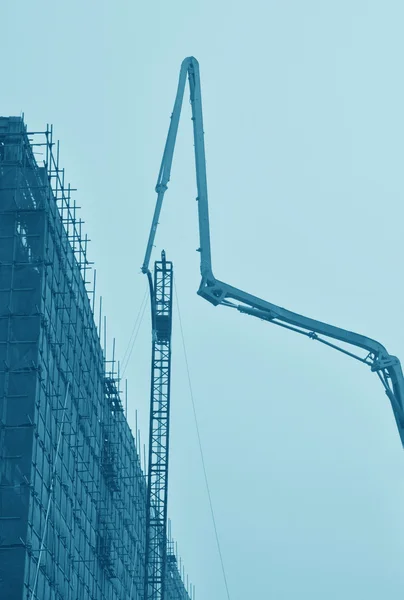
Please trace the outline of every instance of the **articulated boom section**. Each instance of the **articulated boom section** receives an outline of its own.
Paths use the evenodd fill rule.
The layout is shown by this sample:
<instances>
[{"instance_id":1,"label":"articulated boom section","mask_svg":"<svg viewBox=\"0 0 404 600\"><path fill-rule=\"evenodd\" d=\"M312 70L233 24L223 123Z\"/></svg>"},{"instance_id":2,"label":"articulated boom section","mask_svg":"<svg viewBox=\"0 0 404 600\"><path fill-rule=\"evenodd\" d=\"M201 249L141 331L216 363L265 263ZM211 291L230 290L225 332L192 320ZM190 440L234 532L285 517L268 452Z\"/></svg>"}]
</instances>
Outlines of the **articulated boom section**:
<instances>
[{"instance_id":1,"label":"articulated boom section","mask_svg":"<svg viewBox=\"0 0 404 600\"><path fill-rule=\"evenodd\" d=\"M169 181L187 74L189 80L193 127L199 226L200 248L200 268L202 279L198 294L216 306L221 305L232 307L240 311L307 336L346 354L366 364L378 375L390 400L403 446L404 446L404 378L399 360L389 354L383 345L376 341L366 337L292 312L247 293L215 279L212 268L209 223L207 184L199 65L195 58L189 57L184 60L181 67L178 88L156 189L158 196L142 271L147 272L164 196ZM366 351L364 356L358 355L344 347L346 345ZM329 339L341 342L344 346L333 343Z\"/></svg>"},{"instance_id":2,"label":"articulated boom section","mask_svg":"<svg viewBox=\"0 0 404 600\"><path fill-rule=\"evenodd\" d=\"M164 600L165 592L167 552L167 502L168 480L169 430L170 404L171 346L173 271L172 263L167 261L163 252L161 261L155 262L154 281L151 300L153 329L150 416L147 506L145 578L144 600Z\"/></svg>"},{"instance_id":3,"label":"articulated boom section","mask_svg":"<svg viewBox=\"0 0 404 600\"><path fill-rule=\"evenodd\" d=\"M376 372L384 387L391 404L403 446L404 446L404 411L403 407L404 391L404 380L400 361L394 356L390 355L382 344L370 338L315 320L308 318L275 305L217 280L212 275L208 281L202 279L198 294L216 306L220 304L236 309L240 312L250 315L301 334L326 345L370 366L371 370ZM352 346L363 349L367 352L363 357L350 351L345 346ZM329 338L342 342L343 346L333 343L323 338Z\"/></svg>"}]
</instances>

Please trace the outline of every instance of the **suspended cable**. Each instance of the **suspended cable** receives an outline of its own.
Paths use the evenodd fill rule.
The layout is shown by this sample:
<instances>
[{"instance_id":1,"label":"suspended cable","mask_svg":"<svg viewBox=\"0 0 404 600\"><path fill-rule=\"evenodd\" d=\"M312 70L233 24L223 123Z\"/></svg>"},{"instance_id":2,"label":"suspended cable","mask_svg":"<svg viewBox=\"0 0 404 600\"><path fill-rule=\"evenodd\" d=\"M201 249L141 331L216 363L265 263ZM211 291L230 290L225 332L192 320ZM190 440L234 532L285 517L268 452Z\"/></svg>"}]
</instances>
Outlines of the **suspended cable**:
<instances>
[{"instance_id":1,"label":"suspended cable","mask_svg":"<svg viewBox=\"0 0 404 600\"><path fill-rule=\"evenodd\" d=\"M147 294L147 289L146 289L136 317L134 325L131 332L130 336L124 355L122 359L122 365L124 365L131 345L133 336L135 333L140 315L142 311L144 303L146 302Z\"/></svg>"},{"instance_id":2,"label":"suspended cable","mask_svg":"<svg viewBox=\"0 0 404 600\"><path fill-rule=\"evenodd\" d=\"M122 372L121 377L123 378L129 363L135 344L136 340L138 336L143 319L147 303L147 289L140 307L139 311L131 336L129 343L122 362ZM130 345L130 349L128 353L128 351Z\"/></svg>"},{"instance_id":3,"label":"suspended cable","mask_svg":"<svg viewBox=\"0 0 404 600\"><path fill-rule=\"evenodd\" d=\"M194 419L197 435L198 442L206 488L209 501L211 516L213 524L217 547L219 555L224 582L228 600L231 600L229 590L223 558L216 521L207 473L203 449L197 415L190 372L184 335L176 285L175 278L174 279L174 286L178 316L179 320L182 343L185 361L189 389Z\"/></svg>"}]
</instances>

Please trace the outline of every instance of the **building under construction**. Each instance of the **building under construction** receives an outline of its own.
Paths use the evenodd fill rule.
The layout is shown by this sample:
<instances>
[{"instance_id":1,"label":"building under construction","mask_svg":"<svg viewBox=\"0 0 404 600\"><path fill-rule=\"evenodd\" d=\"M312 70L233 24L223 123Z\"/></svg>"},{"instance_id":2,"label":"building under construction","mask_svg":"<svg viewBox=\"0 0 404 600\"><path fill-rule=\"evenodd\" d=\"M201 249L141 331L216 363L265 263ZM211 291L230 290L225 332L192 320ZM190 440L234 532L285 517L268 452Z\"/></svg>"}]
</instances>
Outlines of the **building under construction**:
<instances>
[{"instance_id":1,"label":"building under construction","mask_svg":"<svg viewBox=\"0 0 404 600\"><path fill-rule=\"evenodd\" d=\"M70 188L64 182L64 172L59 166L59 152L49 128L43 133L28 133L22 118L0 118L0 505L0 598L10 600L139 600L144 598L147 487L134 437L128 425L121 401L120 380L114 357L108 362L100 342L100 324L96 326L94 316L95 285L87 255L87 242ZM168 547L165 592L165 600L188 600L190 596L170 541ZM42 152L41 162L34 157L38 148Z\"/></svg>"}]
</instances>

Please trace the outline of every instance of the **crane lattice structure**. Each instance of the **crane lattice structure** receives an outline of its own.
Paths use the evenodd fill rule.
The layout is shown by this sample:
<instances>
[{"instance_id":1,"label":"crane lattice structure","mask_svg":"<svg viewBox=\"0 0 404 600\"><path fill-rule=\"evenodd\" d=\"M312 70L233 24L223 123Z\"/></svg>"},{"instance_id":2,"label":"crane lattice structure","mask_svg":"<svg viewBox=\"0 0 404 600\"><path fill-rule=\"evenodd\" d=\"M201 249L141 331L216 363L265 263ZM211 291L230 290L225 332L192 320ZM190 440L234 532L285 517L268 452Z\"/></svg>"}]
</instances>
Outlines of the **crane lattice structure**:
<instances>
[{"instance_id":1,"label":"crane lattice structure","mask_svg":"<svg viewBox=\"0 0 404 600\"><path fill-rule=\"evenodd\" d=\"M167 261L163 250L160 261L155 262L153 282L151 272L148 272L151 298L152 326L152 353L148 467L145 574L144 600L164 600L167 565L167 513L170 407L171 349L173 270L172 262Z\"/></svg>"},{"instance_id":2,"label":"crane lattice structure","mask_svg":"<svg viewBox=\"0 0 404 600\"><path fill-rule=\"evenodd\" d=\"M382 344L370 338L293 312L266 301L216 279L213 273L211 254L206 167L200 78L198 61L193 57L188 57L182 63L174 106L156 188L157 200L143 265L142 272L147 273L163 201L170 175L187 76L189 81L193 126L200 247L200 269L202 278L198 294L215 306L220 305L226 306L309 337L345 354L369 366L378 376L390 401L402 443L404 446L404 380L400 361L394 356L390 355ZM359 355L355 349L360 349Z\"/></svg>"}]
</instances>

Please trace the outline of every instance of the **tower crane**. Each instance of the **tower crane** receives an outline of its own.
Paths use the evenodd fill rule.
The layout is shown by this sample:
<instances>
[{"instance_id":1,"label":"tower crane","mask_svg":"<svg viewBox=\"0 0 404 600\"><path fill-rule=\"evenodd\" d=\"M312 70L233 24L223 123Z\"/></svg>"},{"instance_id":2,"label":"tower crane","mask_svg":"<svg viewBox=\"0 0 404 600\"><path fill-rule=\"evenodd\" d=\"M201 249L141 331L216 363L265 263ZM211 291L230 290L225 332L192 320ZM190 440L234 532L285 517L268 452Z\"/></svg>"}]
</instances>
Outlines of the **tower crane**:
<instances>
[{"instance_id":1,"label":"tower crane","mask_svg":"<svg viewBox=\"0 0 404 600\"><path fill-rule=\"evenodd\" d=\"M165 596L167 569L167 513L170 415L171 363L172 302L173 290L173 263L167 260L163 250L160 261L154 263L154 277L148 272L151 306L152 334L151 382L150 405L148 467L147 480L146 533L145 558L144 600L164 600Z\"/></svg>"},{"instance_id":2,"label":"tower crane","mask_svg":"<svg viewBox=\"0 0 404 600\"><path fill-rule=\"evenodd\" d=\"M390 401L402 444L404 447L404 380L401 365L398 358L389 354L384 346L377 341L360 334L353 332L295 313L232 286L215 278L212 268L209 221L206 166L199 62L193 57L188 57L182 62L176 96L156 187L157 200L142 269L143 273L149 273L149 264L163 201L169 180L187 76L188 75L192 112L199 227L201 281L198 294L215 306L222 305L301 334L328 346L367 365L379 378Z\"/></svg>"}]
</instances>

